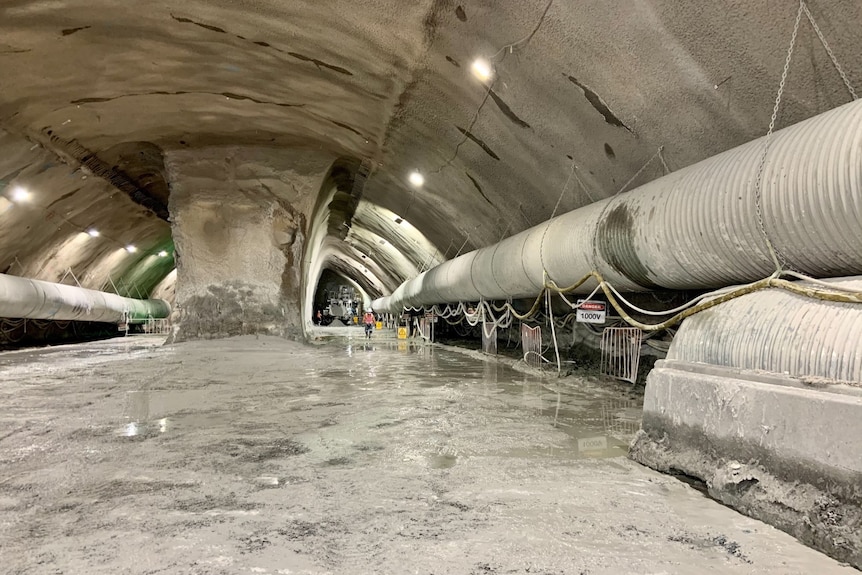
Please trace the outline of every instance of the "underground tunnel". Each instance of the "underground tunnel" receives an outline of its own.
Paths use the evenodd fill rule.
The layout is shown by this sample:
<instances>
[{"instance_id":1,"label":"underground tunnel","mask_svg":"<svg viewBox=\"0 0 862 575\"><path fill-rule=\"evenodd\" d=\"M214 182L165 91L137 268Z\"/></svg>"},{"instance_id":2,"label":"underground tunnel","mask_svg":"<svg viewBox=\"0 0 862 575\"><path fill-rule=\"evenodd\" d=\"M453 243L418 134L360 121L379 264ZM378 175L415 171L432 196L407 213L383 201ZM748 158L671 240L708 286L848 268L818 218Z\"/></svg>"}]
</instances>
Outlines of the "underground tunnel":
<instances>
[{"instance_id":1,"label":"underground tunnel","mask_svg":"<svg viewBox=\"0 0 862 575\"><path fill-rule=\"evenodd\" d=\"M856 90L862 82L862 5L852 0L782 0L770 3L566 0L351 2L161 0L138 7L113 0L7 0L0 5L0 553L0 573L396 574L853 573L862 569L862 109Z\"/></svg>"}]
</instances>

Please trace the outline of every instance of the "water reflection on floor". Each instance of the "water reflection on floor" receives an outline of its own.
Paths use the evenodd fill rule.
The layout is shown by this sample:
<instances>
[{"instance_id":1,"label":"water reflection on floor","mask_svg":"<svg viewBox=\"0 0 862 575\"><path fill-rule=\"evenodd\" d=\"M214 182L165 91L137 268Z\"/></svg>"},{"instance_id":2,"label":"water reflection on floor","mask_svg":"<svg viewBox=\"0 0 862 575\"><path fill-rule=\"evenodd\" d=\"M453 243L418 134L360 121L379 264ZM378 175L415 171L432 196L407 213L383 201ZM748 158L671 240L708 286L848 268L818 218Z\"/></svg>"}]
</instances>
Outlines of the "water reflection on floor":
<instances>
[{"instance_id":1,"label":"water reflection on floor","mask_svg":"<svg viewBox=\"0 0 862 575\"><path fill-rule=\"evenodd\" d=\"M692 573L757 573L775 575L846 572L843 568L770 527L727 510L674 479L641 467L622 456L640 418L640 388L592 377L548 378L470 353L376 337L363 341L361 328L341 330L313 346L256 336L164 346L158 337L140 337L0 355L0 546L4 573L318 574L397 573Z\"/></svg>"},{"instance_id":2,"label":"water reflection on floor","mask_svg":"<svg viewBox=\"0 0 862 575\"><path fill-rule=\"evenodd\" d=\"M327 379L347 378L368 383L401 385L414 380L419 388L447 387L460 390L463 395L487 399L499 403L499 407L524 411L565 433L570 439L559 444L539 446L499 454L516 457L597 458L615 457L627 454L629 444L640 427L643 401L643 387L622 382L596 374L557 378L552 374L516 370L494 357L426 344L412 340L404 341L379 336L371 341L331 334L324 345L343 348L348 357L356 359L356 368L348 370L307 368L309 376ZM454 465L453 455L434 455L433 466L442 468ZM361 356L374 357L380 355L382 359L366 361ZM399 356L405 358L404 362L392 361Z\"/></svg>"}]
</instances>

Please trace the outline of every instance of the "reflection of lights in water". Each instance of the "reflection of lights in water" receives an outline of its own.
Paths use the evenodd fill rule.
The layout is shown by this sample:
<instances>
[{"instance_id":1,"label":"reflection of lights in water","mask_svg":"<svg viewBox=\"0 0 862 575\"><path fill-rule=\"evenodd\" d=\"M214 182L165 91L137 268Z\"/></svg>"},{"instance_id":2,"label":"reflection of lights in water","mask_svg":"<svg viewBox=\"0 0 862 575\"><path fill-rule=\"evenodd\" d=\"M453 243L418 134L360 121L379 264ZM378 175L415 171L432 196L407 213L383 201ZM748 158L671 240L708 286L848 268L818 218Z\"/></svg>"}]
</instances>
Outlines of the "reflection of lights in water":
<instances>
[{"instance_id":1,"label":"reflection of lights in water","mask_svg":"<svg viewBox=\"0 0 862 575\"><path fill-rule=\"evenodd\" d=\"M168 418L163 418L154 422L151 427L148 423L131 422L124 425L121 429L120 434L126 437L134 437L146 433L149 427L154 430L157 424L159 433L164 433L168 430L169 424Z\"/></svg>"},{"instance_id":2,"label":"reflection of lights in water","mask_svg":"<svg viewBox=\"0 0 862 575\"><path fill-rule=\"evenodd\" d=\"M628 439L634 436L640 428L641 424L641 405L631 400L609 400L602 403L601 409L603 421L606 433L614 437L622 439Z\"/></svg>"}]
</instances>

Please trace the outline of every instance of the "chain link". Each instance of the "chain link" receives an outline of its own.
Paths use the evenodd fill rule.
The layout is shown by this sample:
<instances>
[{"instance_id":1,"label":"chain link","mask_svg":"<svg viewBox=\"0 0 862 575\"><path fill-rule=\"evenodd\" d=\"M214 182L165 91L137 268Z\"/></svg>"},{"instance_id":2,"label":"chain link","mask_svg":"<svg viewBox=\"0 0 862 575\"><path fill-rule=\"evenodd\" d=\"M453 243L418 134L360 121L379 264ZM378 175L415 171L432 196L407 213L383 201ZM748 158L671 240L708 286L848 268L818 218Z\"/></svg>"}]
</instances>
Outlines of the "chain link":
<instances>
[{"instance_id":1,"label":"chain link","mask_svg":"<svg viewBox=\"0 0 862 575\"><path fill-rule=\"evenodd\" d=\"M628 186L638 178L644 171L648 167L649 167L656 158L660 159L666 173L669 173L670 171L662 155L664 145L661 145L654 154L614 195L618 195L628 188Z\"/></svg>"},{"instance_id":2,"label":"chain link","mask_svg":"<svg viewBox=\"0 0 862 575\"><path fill-rule=\"evenodd\" d=\"M802 15L805 8L804 0L800 0L800 4L798 9L790 42L769 125L768 131L764 139L764 147L759 159L755 182L755 211L759 227L777 271L782 270L782 262L785 258L779 259L779 253L773 244L765 227L762 209L762 178L766 158L768 154L778 112L783 94Z\"/></svg>"},{"instance_id":3,"label":"chain link","mask_svg":"<svg viewBox=\"0 0 862 575\"><path fill-rule=\"evenodd\" d=\"M856 92L852 86L848 77L839 63L835 55L809 10L807 6L804 2L801 2L804 11L809 21L836 69L840 75L846 87L854 100L858 99Z\"/></svg>"}]
</instances>

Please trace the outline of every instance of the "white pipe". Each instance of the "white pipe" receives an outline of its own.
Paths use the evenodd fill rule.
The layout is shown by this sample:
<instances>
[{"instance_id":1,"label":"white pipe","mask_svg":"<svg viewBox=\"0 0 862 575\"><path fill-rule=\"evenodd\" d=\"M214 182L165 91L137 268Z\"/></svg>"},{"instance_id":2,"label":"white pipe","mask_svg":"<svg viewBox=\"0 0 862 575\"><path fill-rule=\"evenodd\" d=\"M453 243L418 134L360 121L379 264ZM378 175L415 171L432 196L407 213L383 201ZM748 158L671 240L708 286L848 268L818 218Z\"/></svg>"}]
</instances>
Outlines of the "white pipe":
<instances>
[{"instance_id":1,"label":"white pipe","mask_svg":"<svg viewBox=\"0 0 862 575\"><path fill-rule=\"evenodd\" d=\"M133 323L142 322L149 318L166 318L171 310L169 303L159 299L140 300L109 293L72 286L0 274L0 317L57 320L72 320L119 323L126 317Z\"/></svg>"},{"instance_id":2,"label":"white pipe","mask_svg":"<svg viewBox=\"0 0 862 575\"><path fill-rule=\"evenodd\" d=\"M570 285L594 270L621 291L646 291L654 289L710 289L762 279L776 271L756 215L755 180L764 145L763 137L680 170L628 192L569 212L490 246L456 257L402 284L389 296L373 301L375 311L399 313L403 306L533 297L542 290L545 273L560 286ZM764 230L789 267L818 278L862 274L862 100L858 100L774 133L763 167L761 204ZM589 280L576 293L587 293L597 285Z\"/></svg>"}]
</instances>

